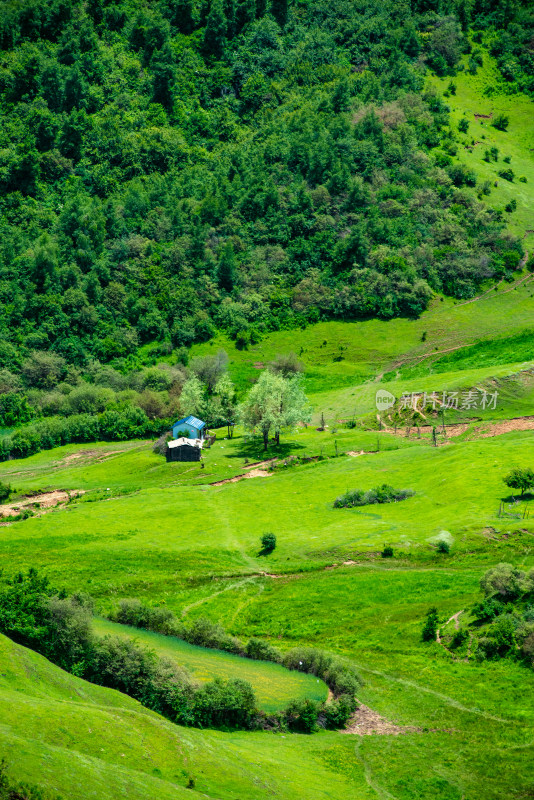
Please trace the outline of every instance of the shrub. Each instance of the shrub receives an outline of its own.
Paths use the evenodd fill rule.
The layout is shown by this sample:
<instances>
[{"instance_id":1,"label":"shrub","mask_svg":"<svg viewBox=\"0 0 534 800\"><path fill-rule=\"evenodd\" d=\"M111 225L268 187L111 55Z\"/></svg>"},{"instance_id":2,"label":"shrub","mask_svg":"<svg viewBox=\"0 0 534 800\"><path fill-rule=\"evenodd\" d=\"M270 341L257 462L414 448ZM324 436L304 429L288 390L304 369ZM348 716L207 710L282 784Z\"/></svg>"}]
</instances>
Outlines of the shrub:
<instances>
[{"instance_id":1,"label":"shrub","mask_svg":"<svg viewBox=\"0 0 534 800\"><path fill-rule=\"evenodd\" d=\"M219 727L224 729L241 728L249 728L256 713L256 704L253 690L249 683L240 679L232 679L225 682L218 678L202 686L194 695L193 713L196 724L202 727Z\"/></svg>"},{"instance_id":2,"label":"shrub","mask_svg":"<svg viewBox=\"0 0 534 800\"><path fill-rule=\"evenodd\" d=\"M481 622L493 619L503 612L505 607L504 604L494 598L488 598L472 607L472 612L476 619Z\"/></svg>"},{"instance_id":3,"label":"shrub","mask_svg":"<svg viewBox=\"0 0 534 800\"><path fill-rule=\"evenodd\" d=\"M264 533L261 538L262 554L268 554L274 551L277 541L275 534L271 533Z\"/></svg>"},{"instance_id":4,"label":"shrub","mask_svg":"<svg viewBox=\"0 0 534 800\"><path fill-rule=\"evenodd\" d=\"M470 169L463 164L453 164L448 170L449 175L454 185L459 188L465 185L470 186L476 186L476 174L474 170Z\"/></svg>"},{"instance_id":5,"label":"shrub","mask_svg":"<svg viewBox=\"0 0 534 800\"><path fill-rule=\"evenodd\" d=\"M456 649L462 646L469 638L469 634L467 630L462 629L455 632L451 641L450 645L451 649Z\"/></svg>"},{"instance_id":6,"label":"shrub","mask_svg":"<svg viewBox=\"0 0 534 800\"><path fill-rule=\"evenodd\" d=\"M489 637L480 637L477 642L477 650L476 655L478 659L490 659L494 658L497 654L497 646L495 640Z\"/></svg>"},{"instance_id":7,"label":"shrub","mask_svg":"<svg viewBox=\"0 0 534 800\"><path fill-rule=\"evenodd\" d=\"M506 131L508 127L509 123L509 118L504 114L500 113L495 116L490 124L497 129L502 131Z\"/></svg>"},{"instance_id":8,"label":"shrub","mask_svg":"<svg viewBox=\"0 0 534 800\"><path fill-rule=\"evenodd\" d=\"M437 609L433 606L427 613L426 620L422 630L422 641L435 641L438 627L438 621L439 621Z\"/></svg>"},{"instance_id":9,"label":"shrub","mask_svg":"<svg viewBox=\"0 0 534 800\"><path fill-rule=\"evenodd\" d=\"M319 717L319 724L328 729L337 730L344 728L347 722L358 706L354 697L346 695L342 695L338 699L334 700L329 703L324 705Z\"/></svg>"},{"instance_id":10,"label":"shrub","mask_svg":"<svg viewBox=\"0 0 534 800\"><path fill-rule=\"evenodd\" d=\"M331 655L315 648L295 648L285 653L282 664L288 668L315 675L323 680L336 696L344 694L354 696L361 686L361 680L355 669L350 663L336 656Z\"/></svg>"},{"instance_id":11,"label":"shrub","mask_svg":"<svg viewBox=\"0 0 534 800\"><path fill-rule=\"evenodd\" d=\"M278 650L268 643L254 637L252 637L245 647L245 653L248 658L255 660L263 660L278 663L282 662L282 654Z\"/></svg>"},{"instance_id":12,"label":"shrub","mask_svg":"<svg viewBox=\"0 0 534 800\"><path fill-rule=\"evenodd\" d=\"M346 508L362 506L372 504L378 504L401 501L414 495L414 491L409 489L397 490L387 484L384 484L380 486L365 492L359 489L351 490L340 496L334 502L334 508Z\"/></svg>"},{"instance_id":13,"label":"shrub","mask_svg":"<svg viewBox=\"0 0 534 800\"><path fill-rule=\"evenodd\" d=\"M120 623L160 633L166 635L180 636L184 632L185 628L175 617L173 613L169 609L158 607L153 608L143 605L138 599L124 599L119 601L119 609L110 617Z\"/></svg>"},{"instance_id":14,"label":"shrub","mask_svg":"<svg viewBox=\"0 0 534 800\"><path fill-rule=\"evenodd\" d=\"M292 731L311 734L318 729L317 723L319 715L319 706L315 701L308 699L291 701L286 710L284 715L288 728Z\"/></svg>"},{"instance_id":15,"label":"shrub","mask_svg":"<svg viewBox=\"0 0 534 800\"><path fill-rule=\"evenodd\" d=\"M516 625L512 615L506 614L498 617L491 625L489 630L489 634L496 644L496 653L502 657L507 655L511 652L515 650L516 642L515 635Z\"/></svg>"},{"instance_id":16,"label":"shrub","mask_svg":"<svg viewBox=\"0 0 534 800\"><path fill-rule=\"evenodd\" d=\"M458 130L463 133L467 133L469 126L469 121L465 118L463 118L459 121L458 126Z\"/></svg>"},{"instance_id":17,"label":"shrub","mask_svg":"<svg viewBox=\"0 0 534 800\"><path fill-rule=\"evenodd\" d=\"M394 551L392 546L387 545L386 544L381 552L381 557L384 558L390 558L394 556Z\"/></svg>"},{"instance_id":18,"label":"shrub","mask_svg":"<svg viewBox=\"0 0 534 800\"><path fill-rule=\"evenodd\" d=\"M517 208L517 201L513 198L505 207L505 212L510 213L514 212Z\"/></svg>"},{"instance_id":19,"label":"shrub","mask_svg":"<svg viewBox=\"0 0 534 800\"><path fill-rule=\"evenodd\" d=\"M444 541L443 539L438 542L437 547L438 552L444 554L448 554L450 551L450 547L449 543L445 540Z\"/></svg>"},{"instance_id":20,"label":"shrub","mask_svg":"<svg viewBox=\"0 0 534 800\"><path fill-rule=\"evenodd\" d=\"M242 652L241 646L238 640L226 633L222 627L206 618L199 618L194 621L189 629L184 629L184 633L183 638L190 643L205 647L219 649L238 654Z\"/></svg>"},{"instance_id":21,"label":"shrub","mask_svg":"<svg viewBox=\"0 0 534 800\"><path fill-rule=\"evenodd\" d=\"M11 486L0 481L0 502L2 502L6 501L9 497L12 491Z\"/></svg>"},{"instance_id":22,"label":"shrub","mask_svg":"<svg viewBox=\"0 0 534 800\"><path fill-rule=\"evenodd\" d=\"M508 169L499 170L498 173L499 177L500 177L510 182L514 181L515 174L511 168L506 168Z\"/></svg>"}]
</instances>

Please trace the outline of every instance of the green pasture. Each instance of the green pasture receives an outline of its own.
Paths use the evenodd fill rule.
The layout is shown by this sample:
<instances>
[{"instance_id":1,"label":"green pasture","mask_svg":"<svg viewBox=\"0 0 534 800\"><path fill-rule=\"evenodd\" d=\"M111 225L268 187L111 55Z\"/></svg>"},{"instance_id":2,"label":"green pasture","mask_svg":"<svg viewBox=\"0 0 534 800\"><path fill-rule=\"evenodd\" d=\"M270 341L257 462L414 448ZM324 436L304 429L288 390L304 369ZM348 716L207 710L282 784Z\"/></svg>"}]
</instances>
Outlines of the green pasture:
<instances>
[{"instance_id":1,"label":"green pasture","mask_svg":"<svg viewBox=\"0 0 534 800\"><path fill-rule=\"evenodd\" d=\"M483 199L491 207L503 210L505 205L513 199L517 200L517 211L503 214L510 232L524 238L524 247L531 252L534 245L534 160L532 153L534 146L534 102L524 94L506 94L506 87L492 57L485 50L483 56L484 63L474 76L466 70L455 75L456 94L444 98L451 111L451 118L455 128L462 117L468 118L469 128L466 134L458 133L458 160L476 171L479 183L491 181L491 193ZM509 117L509 125L506 131L499 131L491 125L491 119L476 118L474 114L495 116L500 113ZM441 93L445 91L451 79L434 77L429 80ZM498 162L484 160L484 151L495 146L500 150ZM507 181L498 175L498 171L510 166L515 174L514 182ZM509 165L502 159L507 156L512 157ZM526 183L518 181L522 175L527 179Z\"/></svg>"},{"instance_id":2,"label":"green pasture","mask_svg":"<svg viewBox=\"0 0 534 800\"><path fill-rule=\"evenodd\" d=\"M237 581L266 572L321 568L341 558L376 553L386 542L415 558L435 555L435 543L443 530L449 531L454 550L486 549L488 542L481 532L487 527L532 530L532 519L508 523L497 517L500 501L510 493L501 480L511 466L526 466L532 463L532 433L527 431L476 441L454 442L435 449L423 443L353 457L344 455L275 471L272 475L217 486L189 484L154 486L92 502L80 501L38 518L30 518L0 529L0 564L5 570L40 564L59 582L72 589L82 587L101 597L151 595L171 601L199 578L234 576ZM397 488L412 488L417 494L404 502L350 509L333 509L333 499L350 488L368 489L386 482ZM273 530L279 539L276 550L269 557L259 556L261 534ZM232 444L222 440L211 449L210 458L216 459ZM388 435L381 437L396 447L404 441ZM129 475L134 450L124 454ZM324 440L333 444L333 435L323 431Z\"/></svg>"},{"instance_id":3,"label":"green pasture","mask_svg":"<svg viewBox=\"0 0 534 800\"><path fill-rule=\"evenodd\" d=\"M90 685L57 669L40 657L0 637L0 695L5 712L0 727L0 744L9 761L21 758L21 775L73 798L152 797L180 797L190 775L196 779L196 789L213 798L295 798L388 797L425 800L502 800L528 792L532 757L532 673L520 665L505 661L479 664L455 663L439 646L420 642L420 628L429 603L436 604L443 619L472 602L478 595L479 568L459 565L413 569L393 567L378 571L371 566L291 576L281 579L262 578L263 589L243 607L238 589L218 596L206 609L236 631L259 634L284 645L313 643L350 656L358 665L365 682L359 699L399 725L412 725L419 731L406 736L345 736L336 732L308 736L255 733L230 734L178 728L118 693Z\"/></svg>"},{"instance_id":4,"label":"green pasture","mask_svg":"<svg viewBox=\"0 0 534 800\"><path fill-rule=\"evenodd\" d=\"M314 676L288 670L280 665L263 661L255 661L218 650L195 646L175 637L167 636L111 622L101 618L94 618L93 628L99 636L110 635L134 639L140 645L175 662L189 671L194 679L200 682L205 682L218 677L223 679L238 678L249 682L252 686L260 707L265 711L272 712L283 709L293 699L309 698L318 701L324 701L329 693L326 684Z\"/></svg>"}]
</instances>

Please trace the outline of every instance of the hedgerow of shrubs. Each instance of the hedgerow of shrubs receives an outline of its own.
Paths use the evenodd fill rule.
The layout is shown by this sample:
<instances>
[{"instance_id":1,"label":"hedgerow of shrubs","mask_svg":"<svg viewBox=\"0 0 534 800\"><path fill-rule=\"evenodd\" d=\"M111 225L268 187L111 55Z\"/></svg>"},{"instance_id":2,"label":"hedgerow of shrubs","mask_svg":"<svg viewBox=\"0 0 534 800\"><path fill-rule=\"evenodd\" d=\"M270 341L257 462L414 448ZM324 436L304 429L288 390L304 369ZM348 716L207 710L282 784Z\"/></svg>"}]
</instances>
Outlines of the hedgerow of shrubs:
<instances>
[{"instance_id":1,"label":"hedgerow of shrubs","mask_svg":"<svg viewBox=\"0 0 534 800\"><path fill-rule=\"evenodd\" d=\"M367 491L359 489L350 490L336 498L334 505L335 508L347 508L363 506L373 504L380 504L401 501L412 496L416 493L410 489L396 490L387 484L382 485Z\"/></svg>"},{"instance_id":2,"label":"hedgerow of shrubs","mask_svg":"<svg viewBox=\"0 0 534 800\"><path fill-rule=\"evenodd\" d=\"M325 727L343 727L356 707L355 693L360 684L357 674L348 662L313 649L295 649L284 655L268 645L252 639L245 648L219 626L201 619L186 628L167 610L147 608L136 600L122 601L115 618L148 629L182 636L192 643L209 647L218 647L253 658L266 657L289 668L311 673L323 679L337 696L335 704L293 701L285 711L269 715L257 708L254 692L248 682L237 679L223 680L217 679L199 686L186 670L127 639L110 636L99 638L92 633L91 620L94 610L91 597L80 594L68 597L65 592L58 592L33 569L26 574L20 573L11 579L0 580L0 631L15 641L40 653L62 668L93 683L121 691L174 722L184 725L230 729L277 728L312 733L318 725Z\"/></svg>"},{"instance_id":3,"label":"hedgerow of shrubs","mask_svg":"<svg viewBox=\"0 0 534 800\"><path fill-rule=\"evenodd\" d=\"M192 644L222 650L257 660L264 660L281 664L289 669L315 675L323 680L329 687L335 696L354 696L361 685L359 675L350 663L339 657L314 648L294 648L284 653L263 640L253 637L243 646L237 638L230 635L219 625L204 618L195 619L189 628L169 610L158 607L148 607L136 599L122 599L110 617L114 621L168 635L172 635Z\"/></svg>"},{"instance_id":4,"label":"hedgerow of shrubs","mask_svg":"<svg viewBox=\"0 0 534 800\"><path fill-rule=\"evenodd\" d=\"M100 440L119 441L131 439L149 437L159 434L163 423L159 420L150 420L142 409L129 407L122 411L107 410L100 414L82 414L64 417L43 418L37 423L20 428L12 434L0 437L0 462L15 458L25 458L40 451L71 443L95 442Z\"/></svg>"}]
</instances>

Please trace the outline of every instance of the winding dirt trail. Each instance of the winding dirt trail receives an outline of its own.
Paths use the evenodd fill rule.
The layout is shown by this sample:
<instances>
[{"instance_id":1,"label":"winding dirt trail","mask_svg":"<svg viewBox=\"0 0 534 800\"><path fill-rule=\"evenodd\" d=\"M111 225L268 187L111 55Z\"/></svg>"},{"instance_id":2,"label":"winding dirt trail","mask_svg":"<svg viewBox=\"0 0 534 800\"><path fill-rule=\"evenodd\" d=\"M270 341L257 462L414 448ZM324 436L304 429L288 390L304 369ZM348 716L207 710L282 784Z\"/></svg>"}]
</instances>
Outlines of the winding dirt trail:
<instances>
[{"instance_id":1,"label":"winding dirt trail","mask_svg":"<svg viewBox=\"0 0 534 800\"><path fill-rule=\"evenodd\" d=\"M459 616L465 611L462 609L450 617L444 624L442 628L449 624L450 622L454 621L455 625L455 630L459 630ZM436 632L436 642L443 647L445 647L442 642L441 637L441 628L438 628Z\"/></svg>"}]
</instances>

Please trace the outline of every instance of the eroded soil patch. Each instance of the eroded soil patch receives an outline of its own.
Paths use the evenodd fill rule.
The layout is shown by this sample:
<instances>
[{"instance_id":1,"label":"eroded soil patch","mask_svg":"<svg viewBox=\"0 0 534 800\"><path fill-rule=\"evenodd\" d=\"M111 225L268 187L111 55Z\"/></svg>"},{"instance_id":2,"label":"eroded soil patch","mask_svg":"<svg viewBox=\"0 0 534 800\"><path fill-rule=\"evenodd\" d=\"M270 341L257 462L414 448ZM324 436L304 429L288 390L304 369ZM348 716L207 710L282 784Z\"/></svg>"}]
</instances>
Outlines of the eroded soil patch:
<instances>
[{"instance_id":1,"label":"eroded soil patch","mask_svg":"<svg viewBox=\"0 0 534 800\"><path fill-rule=\"evenodd\" d=\"M211 483L210 485L215 486L219 486L230 483L235 483L245 479L260 477L269 477L273 475L273 473L264 469L251 469L245 473L235 476L231 478Z\"/></svg>"},{"instance_id":2,"label":"eroded soil patch","mask_svg":"<svg viewBox=\"0 0 534 800\"><path fill-rule=\"evenodd\" d=\"M346 728L339 732L343 734L368 735L403 735L411 733L422 733L422 729L414 726L401 726L387 720L378 713L365 705L361 704L351 717Z\"/></svg>"},{"instance_id":3,"label":"eroded soil patch","mask_svg":"<svg viewBox=\"0 0 534 800\"><path fill-rule=\"evenodd\" d=\"M66 490L56 490L54 491L31 495L23 498L16 502L0 505L0 518L7 519L13 517L17 517L26 509L31 510L37 516L59 506L63 506L69 502L85 493L84 490L64 491Z\"/></svg>"}]
</instances>

